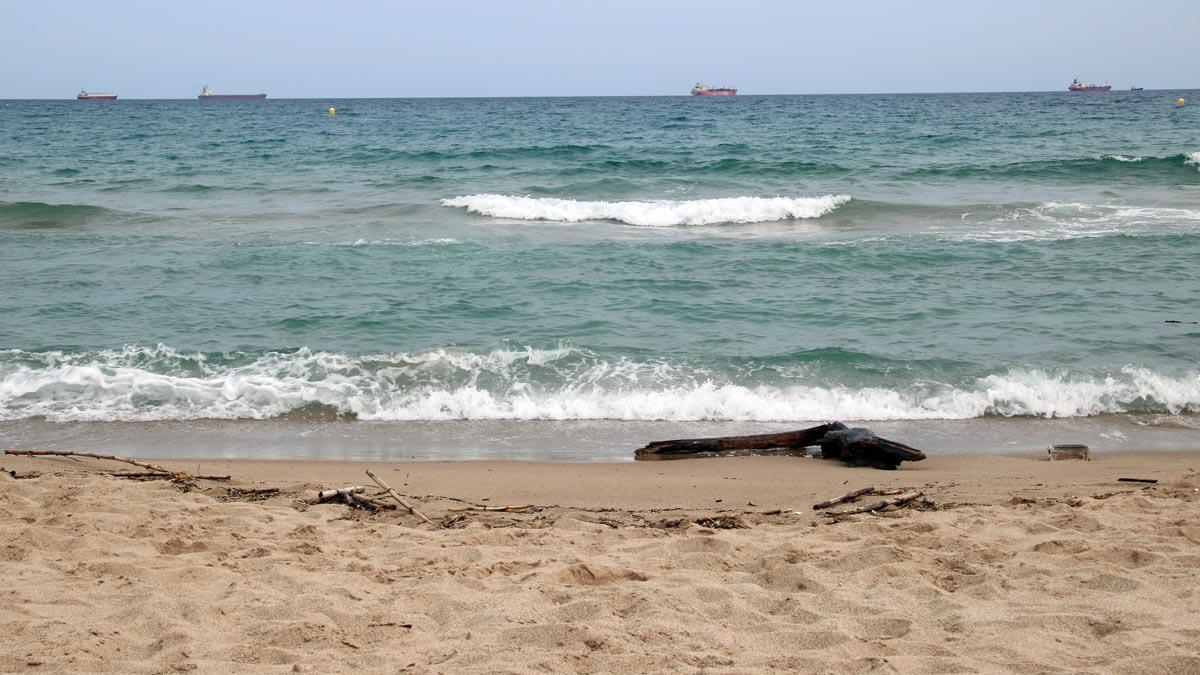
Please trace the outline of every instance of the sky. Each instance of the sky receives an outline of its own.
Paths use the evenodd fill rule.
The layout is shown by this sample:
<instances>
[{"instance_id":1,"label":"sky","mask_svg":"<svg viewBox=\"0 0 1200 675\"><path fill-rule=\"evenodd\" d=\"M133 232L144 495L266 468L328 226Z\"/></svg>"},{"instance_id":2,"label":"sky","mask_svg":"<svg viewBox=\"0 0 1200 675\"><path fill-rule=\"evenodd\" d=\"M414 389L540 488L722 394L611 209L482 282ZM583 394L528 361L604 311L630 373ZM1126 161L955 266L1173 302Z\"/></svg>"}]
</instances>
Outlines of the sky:
<instances>
[{"instance_id":1,"label":"sky","mask_svg":"<svg viewBox=\"0 0 1200 675\"><path fill-rule=\"evenodd\" d=\"M479 0L291 0L37 0L0 0L0 98L70 98L80 89L118 92L122 98L193 98L206 83L219 93L267 92L272 98L615 95L683 95L697 81L738 87L743 94L1063 90L1074 76L1120 88L1200 88L1199 0L722 0Z\"/></svg>"}]
</instances>

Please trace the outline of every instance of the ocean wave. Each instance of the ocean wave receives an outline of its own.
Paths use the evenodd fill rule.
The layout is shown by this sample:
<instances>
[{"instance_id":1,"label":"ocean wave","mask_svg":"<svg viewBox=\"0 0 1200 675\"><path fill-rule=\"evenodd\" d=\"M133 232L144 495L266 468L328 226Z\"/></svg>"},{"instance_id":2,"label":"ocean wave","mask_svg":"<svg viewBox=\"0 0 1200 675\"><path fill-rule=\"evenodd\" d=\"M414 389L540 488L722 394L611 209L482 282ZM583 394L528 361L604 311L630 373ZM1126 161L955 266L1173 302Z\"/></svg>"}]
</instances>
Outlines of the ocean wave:
<instances>
[{"instance_id":1,"label":"ocean wave","mask_svg":"<svg viewBox=\"0 0 1200 675\"><path fill-rule=\"evenodd\" d=\"M961 220L966 226L944 234L956 239L999 242L1043 241L1121 236L1136 236L1182 234L1193 234L1200 231L1200 210L1195 209L1115 204L1092 204L1072 202L1047 202L1034 205L1012 207L998 215L992 210L964 213Z\"/></svg>"},{"instance_id":2,"label":"ocean wave","mask_svg":"<svg viewBox=\"0 0 1200 675\"><path fill-rule=\"evenodd\" d=\"M452 238L437 238L420 240L406 239L393 239L389 238L369 240L365 238L360 238L355 240L343 241L305 241L301 243L306 246L329 247L349 247L353 248L362 247L394 246L405 247L444 246L452 246L464 243L460 240Z\"/></svg>"},{"instance_id":3,"label":"ocean wave","mask_svg":"<svg viewBox=\"0 0 1200 675\"><path fill-rule=\"evenodd\" d=\"M54 204L38 202L0 202L0 229L60 229L78 227L105 219L128 220L144 217L137 214L127 213L92 205L80 204Z\"/></svg>"},{"instance_id":4,"label":"ocean wave","mask_svg":"<svg viewBox=\"0 0 1200 675\"><path fill-rule=\"evenodd\" d=\"M977 164L922 167L909 172L910 177L1031 179L1029 180L1125 180L1142 179L1156 183L1168 182L1173 179L1194 182L1192 167L1200 163L1200 152L1165 156L1133 156L1110 154L1081 158L1071 158L991 164Z\"/></svg>"},{"instance_id":5,"label":"ocean wave","mask_svg":"<svg viewBox=\"0 0 1200 675\"><path fill-rule=\"evenodd\" d=\"M847 195L827 195L819 197L787 198L740 197L678 201L667 200L610 202L486 194L441 199L444 206L465 208L471 212L499 218L569 222L596 220L613 220L636 226L663 227L728 223L748 223L819 218L851 200Z\"/></svg>"},{"instance_id":6,"label":"ocean wave","mask_svg":"<svg viewBox=\"0 0 1200 675\"><path fill-rule=\"evenodd\" d=\"M915 380L889 385L843 385L827 382L807 368L783 368L773 381L719 374L720 369L693 364L603 357L589 350L565 345L552 348L516 347L480 352L451 348L408 353L355 356L304 349L288 352L213 354L180 352L163 346L80 352L0 350L0 421L39 417L55 421L137 421L207 419L262 419L319 410L364 420L671 420L794 421L828 419L877 420L965 419L986 416L1072 417L1127 412L1174 414L1200 412L1200 373L1167 375L1131 365L1113 372L1092 373L1015 369L949 384ZM764 370L750 363L746 371Z\"/></svg>"}]
</instances>

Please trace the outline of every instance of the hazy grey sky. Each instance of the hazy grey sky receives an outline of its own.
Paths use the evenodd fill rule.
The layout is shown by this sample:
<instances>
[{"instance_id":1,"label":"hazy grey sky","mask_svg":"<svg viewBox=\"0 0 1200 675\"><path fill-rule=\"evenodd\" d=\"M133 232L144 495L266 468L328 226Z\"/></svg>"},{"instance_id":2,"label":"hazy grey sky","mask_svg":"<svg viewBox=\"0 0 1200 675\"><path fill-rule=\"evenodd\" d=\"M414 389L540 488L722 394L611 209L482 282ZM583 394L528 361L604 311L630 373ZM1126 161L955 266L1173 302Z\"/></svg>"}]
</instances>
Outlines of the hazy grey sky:
<instances>
[{"instance_id":1,"label":"hazy grey sky","mask_svg":"<svg viewBox=\"0 0 1200 675\"><path fill-rule=\"evenodd\" d=\"M528 0L389 2L381 0L202 0L0 1L0 98L66 98L81 88L116 91L124 98L192 97L205 82L219 92L267 92L273 97L336 97L684 94L695 81L737 85L743 93L807 93L1058 90L1075 76L1124 88L1200 87L1200 0L850 0L809 2L777 0L610 0L603 2Z\"/></svg>"}]
</instances>

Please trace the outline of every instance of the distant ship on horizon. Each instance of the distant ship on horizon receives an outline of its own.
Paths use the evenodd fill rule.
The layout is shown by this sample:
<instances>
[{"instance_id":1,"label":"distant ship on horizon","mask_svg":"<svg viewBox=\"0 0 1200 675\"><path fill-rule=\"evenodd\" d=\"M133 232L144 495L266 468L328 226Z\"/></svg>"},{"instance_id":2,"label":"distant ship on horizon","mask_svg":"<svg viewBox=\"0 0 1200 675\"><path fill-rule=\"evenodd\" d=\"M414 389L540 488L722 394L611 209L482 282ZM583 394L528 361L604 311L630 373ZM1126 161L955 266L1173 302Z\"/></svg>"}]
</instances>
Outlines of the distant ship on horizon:
<instances>
[{"instance_id":1,"label":"distant ship on horizon","mask_svg":"<svg viewBox=\"0 0 1200 675\"><path fill-rule=\"evenodd\" d=\"M250 99L259 100L264 99L268 96L264 93L250 94L215 94L208 85L204 85L201 92L198 96L198 100L218 100L241 99Z\"/></svg>"},{"instance_id":2,"label":"distant ship on horizon","mask_svg":"<svg viewBox=\"0 0 1200 675\"><path fill-rule=\"evenodd\" d=\"M696 96L731 96L736 95L738 89L730 87L713 88L703 83L697 83L691 90L691 95Z\"/></svg>"},{"instance_id":3,"label":"distant ship on horizon","mask_svg":"<svg viewBox=\"0 0 1200 675\"><path fill-rule=\"evenodd\" d=\"M1068 91L1075 92L1107 92L1111 90L1111 85L1105 85L1085 84L1076 77L1068 87Z\"/></svg>"},{"instance_id":4,"label":"distant ship on horizon","mask_svg":"<svg viewBox=\"0 0 1200 675\"><path fill-rule=\"evenodd\" d=\"M115 93L88 93L85 89L81 89L80 93L76 96L77 100L116 100L119 96Z\"/></svg>"}]
</instances>

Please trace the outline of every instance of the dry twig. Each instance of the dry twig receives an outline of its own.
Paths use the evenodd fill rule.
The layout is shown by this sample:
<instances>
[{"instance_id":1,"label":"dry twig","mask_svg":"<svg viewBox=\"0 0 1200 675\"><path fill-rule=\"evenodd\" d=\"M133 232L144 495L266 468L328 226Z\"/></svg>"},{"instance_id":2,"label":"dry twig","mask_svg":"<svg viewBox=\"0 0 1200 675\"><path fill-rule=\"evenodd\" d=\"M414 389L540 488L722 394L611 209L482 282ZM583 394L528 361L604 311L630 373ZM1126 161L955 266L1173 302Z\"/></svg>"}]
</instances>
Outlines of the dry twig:
<instances>
[{"instance_id":1,"label":"dry twig","mask_svg":"<svg viewBox=\"0 0 1200 675\"><path fill-rule=\"evenodd\" d=\"M923 492L918 490L882 500L878 502L860 507L834 512L825 512L824 515L831 517L835 517L879 511L890 507L897 506L910 502L922 496Z\"/></svg>"},{"instance_id":2,"label":"dry twig","mask_svg":"<svg viewBox=\"0 0 1200 675\"><path fill-rule=\"evenodd\" d=\"M393 489L380 478L372 471L369 469L365 471L369 478L386 491L388 495L394 499L410 513L417 516L427 523L436 528L442 528L408 503Z\"/></svg>"},{"instance_id":3,"label":"dry twig","mask_svg":"<svg viewBox=\"0 0 1200 675\"><path fill-rule=\"evenodd\" d=\"M128 463L158 474L164 474L182 479L190 476L185 472L175 472L159 466L119 456L81 451L49 450L31 449L33 450L9 449L4 452L9 455L34 456L86 457Z\"/></svg>"}]
</instances>

